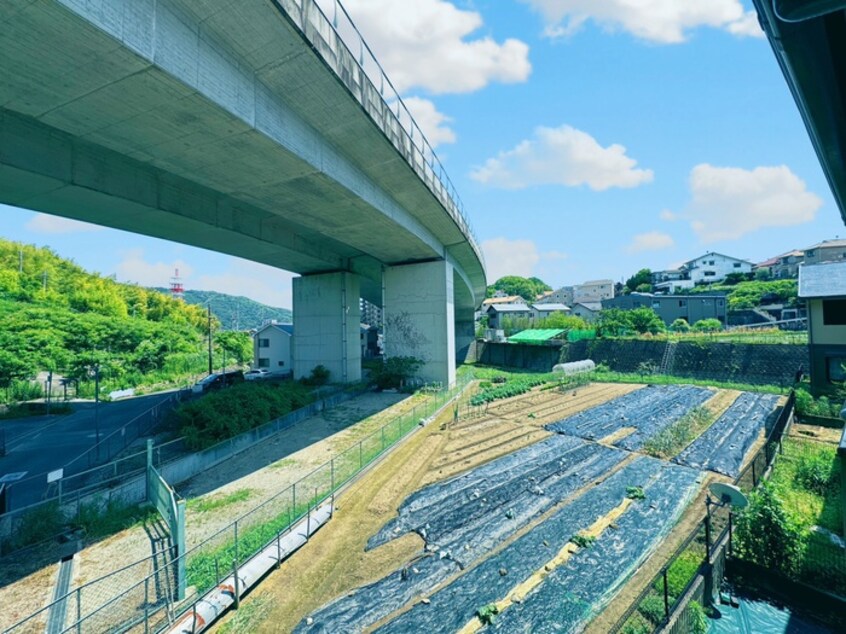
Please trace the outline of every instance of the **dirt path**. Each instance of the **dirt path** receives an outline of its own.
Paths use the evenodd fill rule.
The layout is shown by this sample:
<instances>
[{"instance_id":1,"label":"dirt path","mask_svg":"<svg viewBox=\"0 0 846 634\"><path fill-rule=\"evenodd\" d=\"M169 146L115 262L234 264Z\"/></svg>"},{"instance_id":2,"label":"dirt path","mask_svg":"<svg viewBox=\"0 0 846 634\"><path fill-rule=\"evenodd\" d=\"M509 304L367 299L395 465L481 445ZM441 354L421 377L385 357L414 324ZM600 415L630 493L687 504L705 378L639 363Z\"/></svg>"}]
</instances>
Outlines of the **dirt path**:
<instances>
[{"instance_id":1,"label":"dirt path","mask_svg":"<svg viewBox=\"0 0 846 634\"><path fill-rule=\"evenodd\" d=\"M178 492L189 500L186 515L188 549L196 545L272 495L282 490L360 439L376 430L395 417L411 410L428 397L386 393L366 393L295 426L228 460L218 467L176 487ZM158 527L138 525L94 544L77 554L73 588L101 577L117 569L150 556L154 547L161 549ZM0 609L0 631L50 602L56 566L50 566L0 589L0 606L13 606L12 610ZM152 561L147 562L83 594L83 612L93 608L152 571Z\"/></svg>"}]
</instances>

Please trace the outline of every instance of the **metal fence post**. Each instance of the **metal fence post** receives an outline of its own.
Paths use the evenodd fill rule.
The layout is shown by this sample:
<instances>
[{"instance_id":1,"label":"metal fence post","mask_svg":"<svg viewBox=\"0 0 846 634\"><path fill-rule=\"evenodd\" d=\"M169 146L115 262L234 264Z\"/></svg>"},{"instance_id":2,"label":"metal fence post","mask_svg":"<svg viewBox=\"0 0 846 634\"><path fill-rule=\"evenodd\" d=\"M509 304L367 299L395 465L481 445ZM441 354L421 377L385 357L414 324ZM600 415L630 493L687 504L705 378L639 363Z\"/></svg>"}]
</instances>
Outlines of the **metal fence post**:
<instances>
[{"instance_id":1,"label":"metal fence post","mask_svg":"<svg viewBox=\"0 0 846 634\"><path fill-rule=\"evenodd\" d=\"M82 630L81 603L81 588L78 588L76 594L77 621L76 626L77 634L81 634Z\"/></svg>"},{"instance_id":2,"label":"metal fence post","mask_svg":"<svg viewBox=\"0 0 846 634\"><path fill-rule=\"evenodd\" d=\"M728 517L728 552L729 556L733 556L733 514L730 509Z\"/></svg>"},{"instance_id":3,"label":"metal fence post","mask_svg":"<svg viewBox=\"0 0 846 634\"><path fill-rule=\"evenodd\" d=\"M308 541L310 537L310 516L311 512L310 501L307 504L307 524L306 537L306 541Z\"/></svg>"},{"instance_id":4,"label":"metal fence post","mask_svg":"<svg viewBox=\"0 0 846 634\"><path fill-rule=\"evenodd\" d=\"M663 570L663 591L664 597L665 619L669 619L670 612L669 605L668 580L668 568L665 567Z\"/></svg>"},{"instance_id":5,"label":"metal fence post","mask_svg":"<svg viewBox=\"0 0 846 634\"><path fill-rule=\"evenodd\" d=\"M240 608L240 594L238 572L238 566L237 559L233 559L233 563L232 564L233 568L234 588L234 606L236 610Z\"/></svg>"},{"instance_id":6,"label":"metal fence post","mask_svg":"<svg viewBox=\"0 0 846 634\"><path fill-rule=\"evenodd\" d=\"M292 506L294 515L296 518L297 513L296 512L296 481L292 486ZM290 526L290 521L289 524Z\"/></svg>"},{"instance_id":7,"label":"metal fence post","mask_svg":"<svg viewBox=\"0 0 846 634\"><path fill-rule=\"evenodd\" d=\"M276 568L278 569L281 565L281 529L277 533L277 561Z\"/></svg>"},{"instance_id":8,"label":"metal fence post","mask_svg":"<svg viewBox=\"0 0 846 634\"><path fill-rule=\"evenodd\" d=\"M239 557L239 553L238 528L238 520L236 519L234 523L234 537L235 557L236 561Z\"/></svg>"},{"instance_id":9,"label":"metal fence post","mask_svg":"<svg viewBox=\"0 0 846 634\"><path fill-rule=\"evenodd\" d=\"M705 526L705 534L706 556L706 562L710 561L711 535L710 513L704 520Z\"/></svg>"},{"instance_id":10,"label":"metal fence post","mask_svg":"<svg viewBox=\"0 0 846 634\"><path fill-rule=\"evenodd\" d=\"M149 634L149 576L146 576L144 582L144 628L145 634Z\"/></svg>"}]
</instances>

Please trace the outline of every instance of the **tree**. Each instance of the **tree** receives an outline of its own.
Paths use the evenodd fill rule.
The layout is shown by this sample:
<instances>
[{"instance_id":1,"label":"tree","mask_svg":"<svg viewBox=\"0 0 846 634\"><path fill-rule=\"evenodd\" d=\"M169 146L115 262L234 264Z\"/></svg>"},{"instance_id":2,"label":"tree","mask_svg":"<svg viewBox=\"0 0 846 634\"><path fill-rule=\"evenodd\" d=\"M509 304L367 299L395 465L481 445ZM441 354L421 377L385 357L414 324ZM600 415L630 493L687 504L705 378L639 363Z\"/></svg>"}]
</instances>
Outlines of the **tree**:
<instances>
[{"instance_id":1,"label":"tree","mask_svg":"<svg viewBox=\"0 0 846 634\"><path fill-rule=\"evenodd\" d=\"M632 329L641 334L649 333L656 334L665 330L665 325L663 321L652 308L643 307L630 310L628 316Z\"/></svg>"},{"instance_id":2,"label":"tree","mask_svg":"<svg viewBox=\"0 0 846 634\"><path fill-rule=\"evenodd\" d=\"M669 329L673 332L682 333L688 332L690 330L690 326L686 320L682 318L678 318L672 322Z\"/></svg>"},{"instance_id":3,"label":"tree","mask_svg":"<svg viewBox=\"0 0 846 634\"><path fill-rule=\"evenodd\" d=\"M722 329L722 323L718 319L712 318L700 320L694 323L693 330L700 332L716 332Z\"/></svg>"},{"instance_id":4,"label":"tree","mask_svg":"<svg viewBox=\"0 0 846 634\"><path fill-rule=\"evenodd\" d=\"M771 278L771 273L769 269L765 268L760 268L755 271L754 278L757 281L769 281Z\"/></svg>"},{"instance_id":5,"label":"tree","mask_svg":"<svg viewBox=\"0 0 846 634\"><path fill-rule=\"evenodd\" d=\"M253 356L253 348L252 341L248 333L237 331L222 331L215 334L215 343L221 350L226 352L227 357L239 364L245 364L252 360Z\"/></svg>"},{"instance_id":6,"label":"tree","mask_svg":"<svg viewBox=\"0 0 846 634\"><path fill-rule=\"evenodd\" d=\"M629 292L636 291L641 285L648 285L651 291L652 285L652 273L650 269L646 268L640 270L633 276L627 279L625 285Z\"/></svg>"},{"instance_id":7,"label":"tree","mask_svg":"<svg viewBox=\"0 0 846 634\"><path fill-rule=\"evenodd\" d=\"M539 321L534 327L541 328L571 330L586 330L589 326L584 320L577 316L568 315L563 313L554 313Z\"/></svg>"},{"instance_id":8,"label":"tree","mask_svg":"<svg viewBox=\"0 0 846 634\"><path fill-rule=\"evenodd\" d=\"M508 295L519 295L528 302L534 302L540 293L553 289L541 280L535 277L531 278L526 278L518 276L506 276L499 279L491 286L487 290L487 296L492 297L495 291L501 291Z\"/></svg>"},{"instance_id":9,"label":"tree","mask_svg":"<svg viewBox=\"0 0 846 634\"><path fill-rule=\"evenodd\" d=\"M620 336L626 334L632 330L631 323L629 319L629 312L618 308L601 309L595 323L598 336L603 337L607 337Z\"/></svg>"}]
</instances>

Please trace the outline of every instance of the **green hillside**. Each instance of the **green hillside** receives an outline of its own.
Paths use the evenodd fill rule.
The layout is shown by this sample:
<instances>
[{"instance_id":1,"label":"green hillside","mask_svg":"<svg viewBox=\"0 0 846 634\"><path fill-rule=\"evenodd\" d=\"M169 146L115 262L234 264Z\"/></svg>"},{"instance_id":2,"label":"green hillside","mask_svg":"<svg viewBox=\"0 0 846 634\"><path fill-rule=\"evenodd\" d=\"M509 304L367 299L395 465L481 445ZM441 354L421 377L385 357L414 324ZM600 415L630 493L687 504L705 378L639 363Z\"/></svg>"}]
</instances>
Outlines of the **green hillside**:
<instances>
[{"instance_id":1,"label":"green hillside","mask_svg":"<svg viewBox=\"0 0 846 634\"><path fill-rule=\"evenodd\" d=\"M191 290L185 290L184 299L186 303L194 305L204 305L210 301L212 314L219 320L222 330L247 330L251 328L256 328L268 320L275 320L281 323L292 323L292 312L288 309L268 306L245 297L229 295L213 291ZM165 293L167 289L153 289Z\"/></svg>"},{"instance_id":2,"label":"green hillside","mask_svg":"<svg viewBox=\"0 0 846 634\"><path fill-rule=\"evenodd\" d=\"M80 379L80 392L85 395L94 389L89 377L91 367L100 364L103 390L177 383L207 370L207 318L202 308L172 299L168 295L87 272L71 261L62 258L51 250L0 239L0 389L0 399L14 398L39 371L52 370L62 375ZM243 333L221 333L215 337L215 367L219 367L224 345L229 359L243 360L251 355L249 336ZM213 318L212 329L219 330L219 323Z\"/></svg>"}]
</instances>

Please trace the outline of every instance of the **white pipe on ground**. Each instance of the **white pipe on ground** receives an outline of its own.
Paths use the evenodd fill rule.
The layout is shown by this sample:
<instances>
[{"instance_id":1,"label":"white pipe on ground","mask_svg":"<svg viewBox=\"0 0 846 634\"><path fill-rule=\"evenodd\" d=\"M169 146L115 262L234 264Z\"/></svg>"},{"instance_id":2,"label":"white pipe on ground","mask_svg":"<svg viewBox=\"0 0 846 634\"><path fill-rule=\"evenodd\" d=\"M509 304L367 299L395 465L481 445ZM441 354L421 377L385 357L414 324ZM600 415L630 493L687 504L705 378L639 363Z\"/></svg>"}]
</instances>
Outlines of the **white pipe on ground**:
<instances>
[{"instance_id":1,"label":"white pipe on ground","mask_svg":"<svg viewBox=\"0 0 846 634\"><path fill-rule=\"evenodd\" d=\"M333 504L330 500L312 511L289 531L269 545L242 566L237 569L238 578L237 587L239 597L255 585L272 568L306 543L311 535L329 521L333 513ZM205 630L229 608L235 601L236 588L234 574L224 579L218 586L209 592L167 630L168 634L197 634Z\"/></svg>"}]
</instances>

